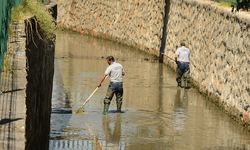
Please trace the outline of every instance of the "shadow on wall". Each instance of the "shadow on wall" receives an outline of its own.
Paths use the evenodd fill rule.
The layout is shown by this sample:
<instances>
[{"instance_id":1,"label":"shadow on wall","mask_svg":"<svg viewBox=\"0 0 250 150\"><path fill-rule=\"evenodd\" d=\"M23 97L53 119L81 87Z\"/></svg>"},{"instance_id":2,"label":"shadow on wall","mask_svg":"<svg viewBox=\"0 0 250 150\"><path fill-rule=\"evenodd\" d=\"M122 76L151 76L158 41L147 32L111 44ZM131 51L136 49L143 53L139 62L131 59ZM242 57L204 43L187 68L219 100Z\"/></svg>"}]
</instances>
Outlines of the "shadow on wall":
<instances>
[{"instance_id":1,"label":"shadow on wall","mask_svg":"<svg viewBox=\"0 0 250 150\"><path fill-rule=\"evenodd\" d=\"M11 122L23 119L23 118L10 119L6 118L5 119L1 119L0 122L0 126L4 124L11 123Z\"/></svg>"},{"instance_id":2,"label":"shadow on wall","mask_svg":"<svg viewBox=\"0 0 250 150\"><path fill-rule=\"evenodd\" d=\"M165 50L166 43L167 31L167 27L169 15L170 5L170 0L165 0L165 5L166 3L165 8L165 12L164 21L163 32L161 40L160 54L159 58L159 62L162 63L163 63L163 59Z\"/></svg>"}]
</instances>

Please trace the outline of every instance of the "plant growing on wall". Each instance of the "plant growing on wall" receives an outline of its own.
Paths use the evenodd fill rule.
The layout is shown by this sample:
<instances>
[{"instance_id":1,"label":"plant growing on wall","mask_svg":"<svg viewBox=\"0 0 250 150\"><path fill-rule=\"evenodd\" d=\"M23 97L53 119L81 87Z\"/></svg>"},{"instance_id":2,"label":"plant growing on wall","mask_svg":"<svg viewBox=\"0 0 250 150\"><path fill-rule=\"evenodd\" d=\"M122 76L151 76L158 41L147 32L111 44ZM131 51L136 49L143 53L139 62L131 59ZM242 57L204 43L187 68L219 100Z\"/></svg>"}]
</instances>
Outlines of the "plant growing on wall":
<instances>
[{"instance_id":1,"label":"plant growing on wall","mask_svg":"<svg viewBox=\"0 0 250 150\"><path fill-rule=\"evenodd\" d=\"M237 6L236 10L239 11L241 9L248 11L250 0L236 0L237 2Z\"/></svg>"},{"instance_id":2,"label":"plant growing on wall","mask_svg":"<svg viewBox=\"0 0 250 150\"><path fill-rule=\"evenodd\" d=\"M232 12L237 11L239 12L240 9L247 11L248 11L250 4L250 0L213 0L219 2L221 6L225 6L230 7L231 5L232 9Z\"/></svg>"},{"instance_id":3,"label":"plant growing on wall","mask_svg":"<svg viewBox=\"0 0 250 150\"><path fill-rule=\"evenodd\" d=\"M54 22L55 22L51 15L51 14L47 7L39 0L24 0L22 4L17 7L12 8L11 21L13 22L18 21L22 18L30 14L31 14L35 15L38 23L45 34L45 38L43 39L45 42L49 39L50 40L55 41L55 32L56 26Z\"/></svg>"},{"instance_id":4,"label":"plant growing on wall","mask_svg":"<svg viewBox=\"0 0 250 150\"><path fill-rule=\"evenodd\" d=\"M234 3L231 5L232 9L232 12L237 11L239 12L240 9L247 11L248 11L250 4L250 0L236 0L236 3Z\"/></svg>"}]
</instances>

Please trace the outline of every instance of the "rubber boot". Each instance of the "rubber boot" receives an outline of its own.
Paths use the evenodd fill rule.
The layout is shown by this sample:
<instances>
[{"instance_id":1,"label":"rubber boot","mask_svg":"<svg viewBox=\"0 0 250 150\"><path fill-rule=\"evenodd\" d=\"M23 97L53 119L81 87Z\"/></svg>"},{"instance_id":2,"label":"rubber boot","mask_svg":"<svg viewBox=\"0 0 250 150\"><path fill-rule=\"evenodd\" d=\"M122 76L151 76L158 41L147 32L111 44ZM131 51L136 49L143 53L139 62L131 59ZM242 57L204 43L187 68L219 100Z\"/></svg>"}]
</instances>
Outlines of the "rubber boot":
<instances>
[{"instance_id":1,"label":"rubber boot","mask_svg":"<svg viewBox=\"0 0 250 150\"><path fill-rule=\"evenodd\" d=\"M188 82L186 80L185 82L185 87L187 90L187 86Z\"/></svg>"},{"instance_id":2,"label":"rubber boot","mask_svg":"<svg viewBox=\"0 0 250 150\"><path fill-rule=\"evenodd\" d=\"M104 115L108 114L109 104L104 104L104 110L102 114Z\"/></svg>"},{"instance_id":3,"label":"rubber boot","mask_svg":"<svg viewBox=\"0 0 250 150\"><path fill-rule=\"evenodd\" d=\"M121 105L117 105L117 113L121 113Z\"/></svg>"},{"instance_id":4,"label":"rubber boot","mask_svg":"<svg viewBox=\"0 0 250 150\"><path fill-rule=\"evenodd\" d=\"M178 87L181 87L181 82L178 82Z\"/></svg>"}]
</instances>

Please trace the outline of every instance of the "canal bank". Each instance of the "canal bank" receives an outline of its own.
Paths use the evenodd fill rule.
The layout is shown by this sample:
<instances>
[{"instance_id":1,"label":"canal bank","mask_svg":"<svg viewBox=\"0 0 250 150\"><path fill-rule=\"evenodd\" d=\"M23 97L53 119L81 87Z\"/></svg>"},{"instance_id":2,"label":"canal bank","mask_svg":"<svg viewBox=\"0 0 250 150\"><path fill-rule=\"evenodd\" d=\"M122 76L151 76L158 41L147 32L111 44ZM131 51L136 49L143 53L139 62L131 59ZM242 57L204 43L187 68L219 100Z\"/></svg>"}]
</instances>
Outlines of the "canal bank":
<instances>
[{"instance_id":1,"label":"canal bank","mask_svg":"<svg viewBox=\"0 0 250 150\"><path fill-rule=\"evenodd\" d=\"M5 56L2 73L2 87L3 95L0 96L1 102L1 110L0 133L1 145L0 149L21 149L19 150L28 149L26 150L35 149L42 149L40 150L48 149L49 145L50 115L51 117L51 102L54 68L54 42L46 37L46 33L42 30L40 25L37 23L37 19L34 15L23 17L19 22L13 22L11 25L14 33L9 37L8 44L8 48ZM51 3L47 6L51 8L56 8L56 3Z\"/></svg>"},{"instance_id":2,"label":"canal bank","mask_svg":"<svg viewBox=\"0 0 250 150\"><path fill-rule=\"evenodd\" d=\"M138 148L138 144L149 143L151 144L147 145L143 145L140 147L145 149L150 146L157 148L157 144L160 140L161 147L159 147L163 149L167 147L174 148L174 141L177 141L176 146L176 150L180 144L180 149L187 145L192 148L193 147L201 147L199 143L204 143L205 141L209 141L206 148L222 149L239 148L244 149L242 148L249 149L248 140L249 135L245 133L245 130L235 125L233 121L232 122L228 121L226 116L217 117L215 116L221 115L219 110L213 107L209 102L207 103L199 101L195 101L196 104L199 103L199 105L193 105L194 101L189 101L188 105L193 106L188 110L197 110L200 106L201 110L197 111L197 114L202 114L203 110L206 114L201 115L193 125L202 124L202 127L196 127L201 129L196 136L193 134L197 133L192 128L184 132L186 120L191 122L196 119L188 119L191 115L188 118L185 114L188 109L186 109L187 105L187 96L183 90L169 91L158 91L159 99L164 101L160 101L156 104L163 106L162 103L166 104L166 101L171 101L174 99L174 104L170 103L169 105L175 105L175 107L170 107L176 112L168 112L162 111L161 113L162 108L157 109L156 106L151 107L150 103L152 99L154 99L155 93L148 88L152 85L160 89L166 90L167 89L175 89L173 77L174 73L168 77L164 78L170 82L165 82L163 83L167 83L163 85L159 84L163 82L160 78L155 79L160 82L156 85L148 81L144 85L143 81L139 80L135 88L139 88L140 86L144 86L145 90L141 91L140 95L144 95L144 91L148 91L148 99L145 99L137 97L141 101L137 102L131 101L132 105L125 105L124 112L133 117L127 119L127 116L123 117L118 115L110 115L110 117L102 118L104 116L99 116L100 109L99 106L101 103L96 100L94 104L89 106L94 108L87 111L94 114L87 116L82 115L86 120L81 120L83 121L77 124L88 124L85 126L92 126L92 124L96 125L93 132L97 134L100 133L100 137L102 143L108 143L110 148L114 142L116 147L118 142L119 141L115 141L117 136L119 137L122 146L126 146L125 142L123 141L132 141L127 147L131 149L135 149ZM14 122L21 123L23 115L20 113L11 122L3 122L3 123L11 125L10 127L6 126L2 129L9 129L7 130L2 130L1 134L4 135L4 139L8 138L6 146L14 145L17 138L12 138L15 136L17 137L16 131L21 131L16 128L12 128ZM127 83L134 83L135 79L150 79L153 76L161 75L163 70L157 63L154 64L157 66L146 65L143 67L148 69L148 73L146 74L140 72L136 75L130 77L131 82ZM119 127L126 127L128 123L135 130L131 130L143 134L136 134L132 131L131 135L138 136L141 140L133 138L124 138L128 135L123 133L123 136L114 135L110 129L114 129L115 131L119 131ZM53 146L62 144L69 143L69 145L73 145L72 142L73 141L71 135L75 135L79 132L68 132L69 138L68 139L63 136L58 136L51 142ZM141 56L130 60L130 61L134 61L138 60L143 61L147 61L149 60L153 62L156 60L147 57ZM89 143L90 146L93 145L93 141L88 139L94 137L88 133L80 135L88 138L84 139ZM191 135L194 138L191 140L186 140L183 145L182 140L186 137L191 138L187 131L193 131ZM174 128L177 133L168 135L169 132L170 134L173 128L164 130L166 126L170 126ZM87 58L100 59L100 55L96 55L94 56L82 56ZM162 100L169 95L162 95L162 93L168 93L173 94L168 100ZM219 135L216 138L219 143L214 144L212 140L214 140L213 134ZM18 104L19 108L18 112L21 112L26 109L20 104ZM159 71L152 75L152 67L153 68L159 68ZM198 135L203 132L210 133L205 136L206 138L204 140L203 136ZM191 96L193 91L200 100L204 98L197 96L198 92L191 90ZM79 101L81 98L78 94L74 95L74 90L72 96L75 96ZM98 119L91 122L86 122L91 119L95 117ZM75 104L73 108L78 108L81 101L79 103ZM172 124L177 125L174 127L165 122L173 122ZM124 128L126 129L120 133L130 131L130 128ZM89 95L90 91L85 92L83 96ZM65 142L61 142L59 138L65 138ZM129 99L133 100L135 96L130 95ZM210 130L213 129L218 129L220 126L220 134L218 134L218 130ZM103 135L114 138L105 139ZM196 141L196 139L201 139L194 144L193 145L192 141ZM128 68L136 67L133 65L128 65ZM135 120L140 120L142 117L142 122L135 122ZM68 76L72 75L72 70L67 71L70 73ZM131 93L135 93L139 90L132 90ZM92 71L97 68L88 67ZM8 105L14 104L9 100L6 99L6 101L11 102ZM75 117L81 119L83 118L80 115ZM137 66L140 70L140 66L144 63L137 63L141 64ZM155 122L153 121L157 115L161 118L156 118ZM48 137L45 137L46 143L48 143ZM68 89L69 89L75 86L69 85ZM1 111L8 115L8 111ZM86 127L83 127L84 131L88 131ZM10 133L10 129L17 129ZM66 105L66 108L69 108L73 106ZM213 117L209 117L208 113L209 114L213 114ZM99 96L99 100L101 101L102 97L103 96ZM8 96L5 94L9 91L3 91L5 92L4 96ZM174 92L176 92L175 95L176 98L173 98ZM211 138L211 140L207 140L207 136ZM56 112L51 112L55 114L61 114ZM212 120L205 120L208 118L212 118ZM216 122L215 120L220 120L220 123ZM228 129L230 130L224 130L225 126ZM93 41L94 46L97 41ZM172 72L169 70L164 70L167 72ZM94 74L88 74L88 76L92 76ZM92 79L92 81L96 81L98 79ZM112 108L110 112L115 112ZM63 121L71 120L67 118ZM103 132L98 129L103 128ZM76 51L82 48L83 47L79 47ZM156 133L160 133L155 136L153 135ZM167 104L165 110L168 110ZM66 91L62 90L62 94ZM152 127L152 131L148 130ZM123 50L121 57L124 54ZM85 86L84 83L80 86ZM159 127L156 130L155 126ZM67 48L75 45L73 44ZM56 144L53 145L54 140ZM60 86L64 86L63 84L59 85ZM93 65L96 61L93 61ZM99 64L103 64L100 61ZM75 65L72 62L71 65ZM83 65L80 62L79 65ZM129 71L132 75L132 71ZM154 102L152 105L156 105ZM69 113L66 110L65 113ZM161 115L158 115L160 111ZM102 120L102 122L96 122ZM147 124L144 126L141 124ZM111 128L115 126L115 129ZM164 142L165 139L168 142ZM96 54L100 53L98 51ZM165 87L164 85L169 85ZM19 123L17 127L19 128ZM145 134L143 132L146 130ZM82 143L78 145L83 145ZM67 52L65 53L72 54ZM135 55L132 55L130 58ZM67 81L71 82L72 80ZM22 89L22 86L19 87ZM16 90L19 92L20 90ZM182 134L178 133L182 132ZM213 143L214 145L210 144ZM185 100L185 102L182 101Z\"/></svg>"},{"instance_id":3,"label":"canal bank","mask_svg":"<svg viewBox=\"0 0 250 150\"><path fill-rule=\"evenodd\" d=\"M0 114L1 118L0 123L0 149L4 150L5 149L10 149L25 150L25 132L26 124L25 126L26 118L26 86L27 82L26 77L27 73L26 72L25 40L26 40L25 36L26 36L24 31L25 27L23 22L18 23L14 23L11 25L15 31L15 36L11 36L9 39L8 45L10 49L6 52L5 58L5 62L9 62L8 66L4 65L4 67L2 68L9 67L13 69L6 71L6 69L3 69L2 76L2 89L3 95L0 95Z\"/></svg>"},{"instance_id":4,"label":"canal bank","mask_svg":"<svg viewBox=\"0 0 250 150\"><path fill-rule=\"evenodd\" d=\"M125 1L113 1L109 0L105 1L99 0L88 1L76 0L70 1L58 0L58 17L57 21L59 27L73 30L83 34L89 34L95 36L104 38L135 47L136 48L163 59L163 61L175 71L176 64L168 57L173 58L176 49L183 40L191 50L190 57L190 63L192 84L196 86L199 91L205 95L231 117L245 127L249 127L250 97L250 91L249 68L250 56L248 52L249 31L249 12L232 13L231 8L219 6L217 2L205 0L184 0L180 1L172 0L161 1L155 0L149 1L145 0ZM168 56L164 57L162 53Z\"/></svg>"},{"instance_id":5,"label":"canal bank","mask_svg":"<svg viewBox=\"0 0 250 150\"><path fill-rule=\"evenodd\" d=\"M250 136L247 130L235 123L204 97L195 89L186 90L177 88L175 84L175 73L169 68L162 64L159 64L157 58L153 56L120 44L96 38L91 37L65 33L58 33L57 36L56 54L54 82L53 89L50 136L45 138L39 143L35 143L38 148L44 145L43 149L96 149L96 145L102 145L103 148L108 149L116 148L119 149L158 149L162 150L171 149L250 149L248 141ZM102 116L103 105L102 101L106 91L107 83L104 83L95 95L86 106L86 111L81 114L75 114L71 112L77 110L86 99L93 91L102 76L107 65L105 58L107 54L114 54L117 61L122 63L126 70L126 75L124 79L124 85L125 93L122 114L117 114L116 111L115 103L112 103L108 116ZM13 139L11 138L18 135L16 128L10 135L7 130L4 134L9 146L12 144L18 150L17 138ZM20 106L19 113L26 108ZM12 126L15 121L13 119Z\"/></svg>"}]
</instances>

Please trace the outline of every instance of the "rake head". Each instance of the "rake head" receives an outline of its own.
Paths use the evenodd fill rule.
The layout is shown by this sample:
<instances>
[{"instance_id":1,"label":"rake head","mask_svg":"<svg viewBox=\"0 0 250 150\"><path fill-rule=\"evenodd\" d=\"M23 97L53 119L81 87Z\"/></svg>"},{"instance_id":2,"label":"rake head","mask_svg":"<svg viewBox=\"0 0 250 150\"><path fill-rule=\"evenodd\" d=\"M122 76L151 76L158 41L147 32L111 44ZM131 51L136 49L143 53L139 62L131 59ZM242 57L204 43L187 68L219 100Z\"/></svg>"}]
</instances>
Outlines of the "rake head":
<instances>
[{"instance_id":1,"label":"rake head","mask_svg":"<svg viewBox=\"0 0 250 150\"><path fill-rule=\"evenodd\" d=\"M84 106L82 107L80 107L77 111L76 113L80 113L84 111Z\"/></svg>"}]
</instances>

